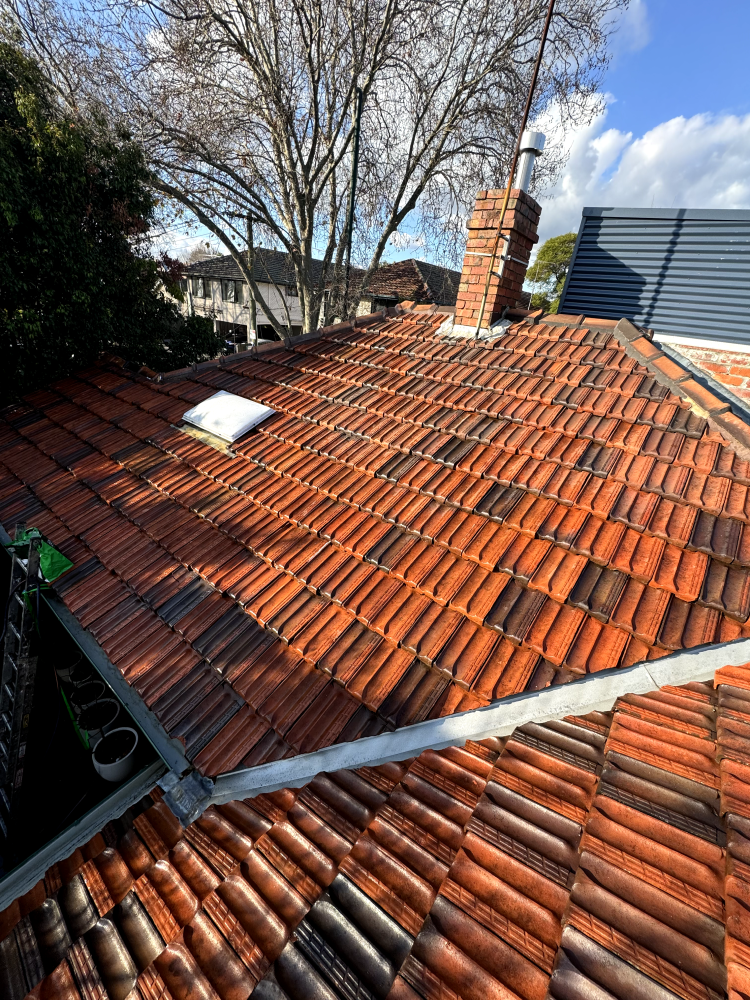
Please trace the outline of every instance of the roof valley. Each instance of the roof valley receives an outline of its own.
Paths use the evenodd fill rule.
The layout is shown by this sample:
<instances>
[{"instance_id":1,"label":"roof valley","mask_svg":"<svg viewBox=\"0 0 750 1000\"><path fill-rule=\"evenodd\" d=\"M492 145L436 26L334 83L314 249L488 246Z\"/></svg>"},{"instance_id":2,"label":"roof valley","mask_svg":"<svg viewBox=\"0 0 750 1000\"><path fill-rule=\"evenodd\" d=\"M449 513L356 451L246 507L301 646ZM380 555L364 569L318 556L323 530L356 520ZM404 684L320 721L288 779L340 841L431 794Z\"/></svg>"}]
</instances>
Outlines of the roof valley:
<instances>
[{"instance_id":1,"label":"roof valley","mask_svg":"<svg viewBox=\"0 0 750 1000\"><path fill-rule=\"evenodd\" d=\"M535 1000L582 1000L605 992L619 1000L719 999L727 988L743 994L750 976L750 939L743 915L750 877L750 806L746 803L747 736L750 719L750 667L720 668L714 686L698 683L620 698L614 710L521 727L509 737L433 752L403 762L319 776L300 791L286 790L210 809L184 832L158 798L116 833L107 830L48 872L43 882L0 915L3 960L17 946L29 990L47 973L42 1000L64 986L71 1000L84 988L106 988L118 1000L135 988L138 1000L181 996L189 989L231 1000L237 995L288 1000L377 995L402 998L509 996ZM72 947L61 957L45 927L51 923Z\"/></svg>"}]
</instances>

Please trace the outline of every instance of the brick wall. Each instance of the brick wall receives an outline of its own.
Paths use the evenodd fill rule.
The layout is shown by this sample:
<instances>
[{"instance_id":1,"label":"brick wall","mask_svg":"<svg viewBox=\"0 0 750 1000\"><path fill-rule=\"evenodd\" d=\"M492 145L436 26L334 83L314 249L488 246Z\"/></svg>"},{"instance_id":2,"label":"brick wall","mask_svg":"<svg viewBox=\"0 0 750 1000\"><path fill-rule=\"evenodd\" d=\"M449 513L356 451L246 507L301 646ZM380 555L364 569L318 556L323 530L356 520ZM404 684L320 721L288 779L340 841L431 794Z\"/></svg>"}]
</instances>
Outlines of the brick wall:
<instances>
[{"instance_id":1,"label":"brick wall","mask_svg":"<svg viewBox=\"0 0 750 1000\"><path fill-rule=\"evenodd\" d=\"M457 301L455 321L456 325L474 328L477 321L492 249L501 212L504 190L479 191L472 217L468 224L468 237ZM510 256L528 262L532 248L538 240L537 230L541 209L536 201L520 189L513 189L511 193L502 232L510 236ZM512 260L507 260L501 282L495 276L491 280L483 323L483 328L499 318L505 306L515 307L520 300L527 266ZM499 271L499 258L494 271Z\"/></svg>"},{"instance_id":2,"label":"brick wall","mask_svg":"<svg viewBox=\"0 0 750 1000\"><path fill-rule=\"evenodd\" d=\"M750 400L750 353L706 347L689 346L675 343L675 348L696 366L703 369L715 379L744 400Z\"/></svg>"}]
</instances>

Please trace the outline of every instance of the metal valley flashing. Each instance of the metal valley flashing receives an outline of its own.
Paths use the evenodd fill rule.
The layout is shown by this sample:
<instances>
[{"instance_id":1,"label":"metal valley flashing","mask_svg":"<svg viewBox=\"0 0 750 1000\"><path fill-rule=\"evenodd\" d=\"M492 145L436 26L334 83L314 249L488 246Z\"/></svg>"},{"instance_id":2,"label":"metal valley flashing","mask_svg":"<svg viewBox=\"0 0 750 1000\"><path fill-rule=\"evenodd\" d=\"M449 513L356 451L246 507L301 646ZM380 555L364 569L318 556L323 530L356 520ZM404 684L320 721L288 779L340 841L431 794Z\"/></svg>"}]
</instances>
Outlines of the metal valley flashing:
<instances>
[{"instance_id":1,"label":"metal valley flashing","mask_svg":"<svg viewBox=\"0 0 750 1000\"><path fill-rule=\"evenodd\" d=\"M667 685L677 686L696 681L710 681L717 669L727 665L738 665L750 661L750 639L738 639L731 642L695 648L648 662L588 675L575 682L509 697L488 706L443 718L429 720L398 730L344 744L335 744L318 751L221 775L216 778L211 803L220 804L287 787L301 787L319 773L370 766L416 756L428 749L438 750L453 745L462 745L467 741L508 735L526 723L541 723L569 715L581 715L595 710L606 711L612 708L617 698L627 694L643 694Z\"/></svg>"}]
</instances>

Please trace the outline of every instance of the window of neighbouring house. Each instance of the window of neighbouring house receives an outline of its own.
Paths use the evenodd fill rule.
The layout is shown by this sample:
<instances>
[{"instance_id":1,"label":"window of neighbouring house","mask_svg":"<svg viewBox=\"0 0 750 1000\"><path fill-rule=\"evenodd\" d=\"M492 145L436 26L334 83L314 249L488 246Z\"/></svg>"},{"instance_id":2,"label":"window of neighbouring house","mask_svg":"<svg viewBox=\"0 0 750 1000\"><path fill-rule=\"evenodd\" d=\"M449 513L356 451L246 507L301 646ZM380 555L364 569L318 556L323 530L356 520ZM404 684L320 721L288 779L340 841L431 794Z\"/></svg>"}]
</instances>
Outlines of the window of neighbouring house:
<instances>
[{"instance_id":1,"label":"window of neighbouring house","mask_svg":"<svg viewBox=\"0 0 750 1000\"><path fill-rule=\"evenodd\" d=\"M206 280L202 277L191 278L191 289L192 295L196 298L203 298L207 297L206 292Z\"/></svg>"},{"instance_id":2,"label":"window of neighbouring house","mask_svg":"<svg viewBox=\"0 0 750 1000\"><path fill-rule=\"evenodd\" d=\"M287 293L288 297L298 298L298 289L296 284L291 284L287 286Z\"/></svg>"},{"instance_id":3,"label":"window of neighbouring house","mask_svg":"<svg viewBox=\"0 0 750 1000\"><path fill-rule=\"evenodd\" d=\"M228 279L222 279L221 283L222 295L222 301L231 303L235 302L235 282Z\"/></svg>"},{"instance_id":4,"label":"window of neighbouring house","mask_svg":"<svg viewBox=\"0 0 750 1000\"><path fill-rule=\"evenodd\" d=\"M244 281L235 281L234 300L236 303L241 304L244 300L244 294L243 290L244 286Z\"/></svg>"}]
</instances>

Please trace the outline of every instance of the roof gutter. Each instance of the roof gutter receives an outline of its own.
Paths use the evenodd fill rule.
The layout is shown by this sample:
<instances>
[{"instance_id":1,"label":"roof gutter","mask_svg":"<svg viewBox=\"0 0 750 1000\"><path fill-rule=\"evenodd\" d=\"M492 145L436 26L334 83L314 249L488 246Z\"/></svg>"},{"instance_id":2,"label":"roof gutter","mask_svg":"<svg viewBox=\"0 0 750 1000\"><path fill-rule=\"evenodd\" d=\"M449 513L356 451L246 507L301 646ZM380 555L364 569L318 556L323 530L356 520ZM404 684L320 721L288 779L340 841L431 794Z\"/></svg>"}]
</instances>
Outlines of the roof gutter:
<instances>
[{"instance_id":1,"label":"roof gutter","mask_svg":"<svg viewBox=\"0 0 750 1000\"><path fill-rule=\"evenodd\" d=\"M170 738L155 715L148 709L140 697L125 679L90 632L85 629L59 598L44 594L47 604L69 634L137 723L145 736L168 767L180 774L192 767L179 741Z\"/></svg>"},{"instance_id":2,"label":"roof gutter","mask_svg":"<svg viewBox=\"0 0 750 1000\"><path fill-rule=\"evenodd\" d=\"M301 787L319 773L377 765L389 761L414 757L428 749L437 750L475 740L509 735L518 727L531 722L540 723L567 716L611 709L617 698L629 694L643 694L666 685L678 686L694 681L709 681L720 666L745 664L750 658L750 639L738 639L727 643L699 647L627 668L615 668L586 676L579 680L539 691L512 696L485 707L442 718L429 720L396 731L324 748L315 752L221 775L216 778L211 803L220 804L288 787Z\"/></svg>"},{"instance_id":3,"label":"roof gutter","mask_svg":"<svg viewBox=\"0 0 750 1000\"><path fill-rule=\"evenodd\" d=\"M166 773L166 766L160 761L156 761L145 768L44 846L0 880L0 912L20 896L29 891L44 875L49 868L57 862L70 856L76 849L89 840L109 822L121 817L124 812L151 791L156 783Z\"/></svg>"}]
</instances>

